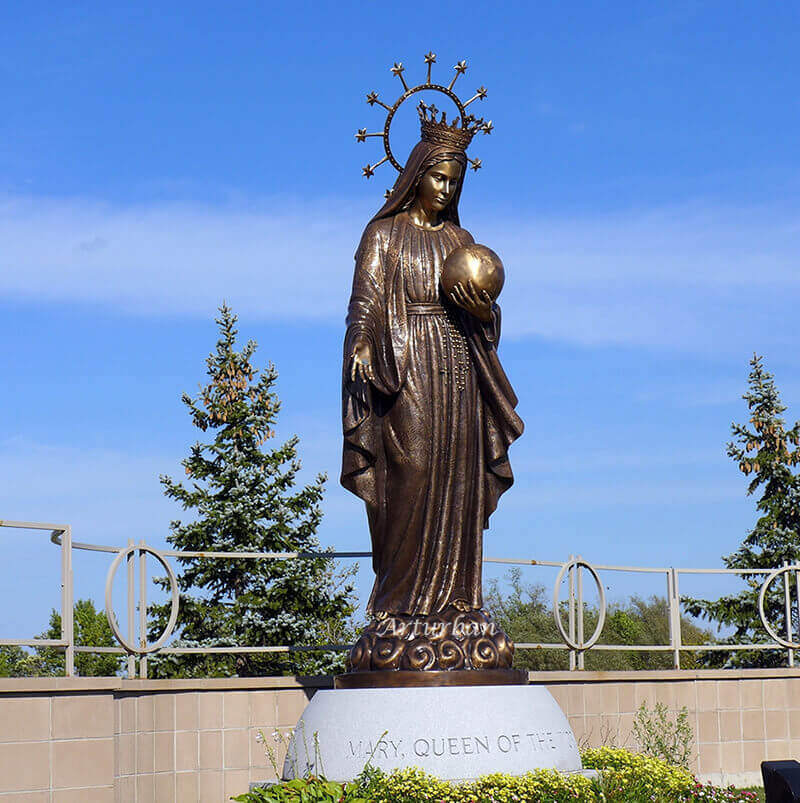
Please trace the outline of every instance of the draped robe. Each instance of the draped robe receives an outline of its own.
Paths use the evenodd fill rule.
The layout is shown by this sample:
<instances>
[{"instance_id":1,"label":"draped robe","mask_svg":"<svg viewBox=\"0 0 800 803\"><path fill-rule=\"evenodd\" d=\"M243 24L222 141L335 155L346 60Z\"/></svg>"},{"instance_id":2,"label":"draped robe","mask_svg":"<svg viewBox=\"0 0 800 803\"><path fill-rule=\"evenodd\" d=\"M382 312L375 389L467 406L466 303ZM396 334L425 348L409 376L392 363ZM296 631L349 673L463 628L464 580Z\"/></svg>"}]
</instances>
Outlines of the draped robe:
<instances>
[{"instance_id":1,"label":"draped robe","mask_svg":"<svg viewBox=\"0 0 800 803\"><path fill-rule=\"evenodd\" d=\"M508 458L508 446L521 434L524 426L514 410L517 400L495 351L500 333L500 309L495 305L490 323L486 324L440 297L439 280L443 260L454 248L474 241L469 233L448 219L437 230L418 227L403 212L368 224L358 249L345 338L343 381L343 448L342 484L366 502L376 578L368 606L370 613L425 615L441 612L456 602L474 610L482 607L481 573L483 532L501 494L514 482ZM354 341L364 337L371 347L374 381L350 380L349 372Z\"/></svg>"}]
</instances>

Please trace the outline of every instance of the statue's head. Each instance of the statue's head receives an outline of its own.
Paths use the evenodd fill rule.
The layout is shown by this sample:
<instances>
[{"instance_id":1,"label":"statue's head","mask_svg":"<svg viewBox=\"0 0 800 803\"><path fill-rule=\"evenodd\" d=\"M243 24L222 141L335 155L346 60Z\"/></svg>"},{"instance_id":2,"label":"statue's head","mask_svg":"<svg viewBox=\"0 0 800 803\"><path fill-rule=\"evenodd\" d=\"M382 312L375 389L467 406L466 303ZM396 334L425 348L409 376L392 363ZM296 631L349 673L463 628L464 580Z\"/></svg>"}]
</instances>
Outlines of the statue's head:
<instances>
[{"instance_id":1,"label":"statue's head","mask_svg":"<svg viewBox=\"0 0 800 803\"><path fill-rule=\"evenodd\" d=\"M439 218L459 224L458 206L467 162L467 157L463 150L456 149L451 145L438 144L423 139L414 147L385 204L373 219L379 219L389 217L408 208L417 198L425 208L437 213Z\"/></svg>"},{"instance_id":2,"label":"statue's head","mask_svg":"<svg viewBox=\"0 0 800 803\"><path fill-rule=\"evenodd\" d=\"M460 186L464 171L461 163L454 158L438 162L424 172L417 181L415 199L419 206L432 216L441 216L449 206Z\"/></svg>"}]
</instances>

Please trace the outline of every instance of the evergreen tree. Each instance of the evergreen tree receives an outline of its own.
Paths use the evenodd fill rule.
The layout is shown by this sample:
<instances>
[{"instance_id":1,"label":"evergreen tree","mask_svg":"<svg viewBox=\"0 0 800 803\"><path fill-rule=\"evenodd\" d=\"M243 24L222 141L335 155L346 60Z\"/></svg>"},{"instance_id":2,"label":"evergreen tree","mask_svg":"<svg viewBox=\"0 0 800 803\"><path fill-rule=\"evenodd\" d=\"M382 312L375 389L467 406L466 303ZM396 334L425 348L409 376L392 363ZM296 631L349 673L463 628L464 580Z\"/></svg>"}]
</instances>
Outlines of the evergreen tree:
<instances>
[{"instance_id":1,"label":"evergreen tree","mask_svg":"<svg viewBox=\"0 0 800 803\"><path fill-rule=\"evenodd\" d=\"M223 303L218 320L219 340L206 362L209 381L195 398L182 395L194 426L211 436L207 442L196 442L182 463L189 481L185 484L163 475L161 479L165 494L193 513L192 521L172 521L168 540L175 549L189 551L262 552L319 552L316 533L320 520L325 475L299 489L295 488L299 465L296 435L270 451L263 447L273 436L280 403L273 389L278 375L273 364L261 373L252 364L257 344L250 339L240 352L235 349L237 316ZM180 602L175 646L225 647L230 646L320 645L351 639L347 624L354 610L351 571L342 572L327 558L310 556L294 560L178 558ZM304 652L198 656L194 655L158 656L150 660L154 676L254 676L274 674L323 674L342 668L341 653ZM151 608L156 617L150 635L157 638L169 614L169 604Z\"/></svg>"},{"instance_id":2,"label":"evergreen tree","mask_svg":"<svg viewBox=\"0 0 800 803\"><path fill-rule=\"evenodd\" d=\"M800 422L788 429L782 415L786 409L782 403L772 375L763 366L762 357L755 354L750 362L749 389L742 397L747 403L751 416L747 424L732 424L733 440L727 446L727 453L737 464L740 471L749 479L748 496L761 489L757 507L761 517L736 551L722 559L726 567L740 569L781 567L785 561L796 563L800 557L800 482L794 468L800 460ZM734 634L720 642L764 643L771 641L761 622L758 610L758 596L765 574L744 574L745 589L739 593L722 597L718 600L684 599L688 613L734 627ZM705 656L706 666L762 667L782 665L786 659L785 651L713 652ZM786 622L783 583L778 579L772 583L765 599L765 611L772 628L782 634L786 634Z\"/></svg>"}]
</instances>

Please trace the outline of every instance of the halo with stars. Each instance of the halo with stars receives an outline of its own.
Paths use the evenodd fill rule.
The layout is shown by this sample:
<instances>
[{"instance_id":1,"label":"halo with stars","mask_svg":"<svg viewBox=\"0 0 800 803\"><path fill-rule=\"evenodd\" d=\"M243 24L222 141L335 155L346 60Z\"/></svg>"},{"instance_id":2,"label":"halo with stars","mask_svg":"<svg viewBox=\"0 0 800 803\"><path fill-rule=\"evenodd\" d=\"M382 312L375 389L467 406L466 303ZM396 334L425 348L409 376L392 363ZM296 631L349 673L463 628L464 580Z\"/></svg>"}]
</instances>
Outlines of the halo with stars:
<instances>
[{"instance_id":1,"label":"halo with stars","mask_svg":"<svg viewBox=\"0 0 800 803\"><path fill-rule=\"evenodd\" d=\"M454 103L462 120L475 119L465 111L467 107L476 100L482 100L489 94L484 86L479 87L471 98L463 103L452 90L459 77L465 73L468 68L467 62L463 60L454 65L455 74L448 86L432 83L431 79L432 67L437 59L436 54L429 52L424 57L424 61L427 66L427 76L425 82L412 87L408 86L403 74L405 70L402 63L395 62L390 71L400 79L404 91L391 106L380 100L377 92L373 91L366 95L366 101L371 106L379 105L388 111L383 131L368 133L366 128L359 129L355 135L357 142L365 142L368 137L382 137L385 153L385 157L373 164L368 163L362 170L363 177L370 178L378 167L387 162L391 163L399 173L403 168L392 152L390 141L390 128L395 115L402 103L415 94L422 91L434 91L442 93ZM473 169L478 170L482 165L481 159L467 158ZM481 124L482 133L489 134L493 128L492 121Z\"/></svg>"}]
</instances>

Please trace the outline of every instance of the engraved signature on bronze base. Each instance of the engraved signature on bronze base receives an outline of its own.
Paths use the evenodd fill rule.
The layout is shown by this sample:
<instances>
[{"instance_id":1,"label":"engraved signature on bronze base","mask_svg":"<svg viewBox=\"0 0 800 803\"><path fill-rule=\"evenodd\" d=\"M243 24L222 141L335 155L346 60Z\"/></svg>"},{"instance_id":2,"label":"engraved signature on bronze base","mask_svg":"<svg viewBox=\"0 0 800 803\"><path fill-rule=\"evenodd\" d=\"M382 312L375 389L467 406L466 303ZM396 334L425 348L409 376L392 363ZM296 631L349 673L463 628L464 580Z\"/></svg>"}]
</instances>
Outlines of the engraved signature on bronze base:
<instances>
[{"instance_id":1,"label":"engraved signature on bronze base","mask_svg":"<svg viewBox=\"0 0 800 803\"><path fill-rule=\"evenodd\" d=\"M347 672L406 670L484 670L507 669L511 667L514 653L514 644L496 624L486 610L461 611L451 606L441 613L424 616L395 615L371 622L351 649L347 661Z\"/></svg>"}]
</instances>

